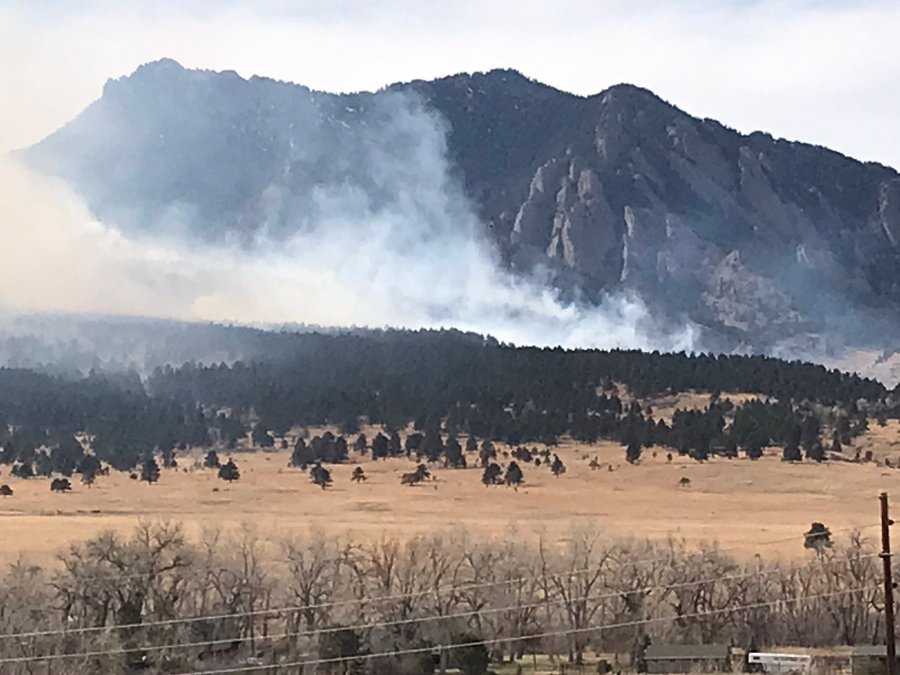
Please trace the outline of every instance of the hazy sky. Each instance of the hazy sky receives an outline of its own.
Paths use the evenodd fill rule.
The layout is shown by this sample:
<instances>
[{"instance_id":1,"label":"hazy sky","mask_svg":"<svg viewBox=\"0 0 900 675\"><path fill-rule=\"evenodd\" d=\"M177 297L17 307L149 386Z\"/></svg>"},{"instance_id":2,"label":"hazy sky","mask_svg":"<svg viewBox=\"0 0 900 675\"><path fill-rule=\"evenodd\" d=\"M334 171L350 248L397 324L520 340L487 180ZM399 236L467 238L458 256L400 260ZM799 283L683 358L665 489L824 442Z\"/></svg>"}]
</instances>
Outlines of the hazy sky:
<instances>
[{"instance_id":1,"label":"hazy sky","mask_svg":"<svg viewBox=\"0 0 900 675\"><path fill-rule=\"evenodd\" d=\"M0 0L0 150L28 144L57 128L100 94L104 80L131 72L138 64L168 55L191 67L235 70L242 75L262 74L327 90L373 89L394 81L509 66L560 88L588 95L625 80L646 87L694 115L713 117L742 131L762 129L779 136L826 145L856 157L900 166L900 0L731 0L663 1L539 0L430 2L420 0L236 1L223 0L87 1L71 0Z\"/></svg>"}]
</instances>

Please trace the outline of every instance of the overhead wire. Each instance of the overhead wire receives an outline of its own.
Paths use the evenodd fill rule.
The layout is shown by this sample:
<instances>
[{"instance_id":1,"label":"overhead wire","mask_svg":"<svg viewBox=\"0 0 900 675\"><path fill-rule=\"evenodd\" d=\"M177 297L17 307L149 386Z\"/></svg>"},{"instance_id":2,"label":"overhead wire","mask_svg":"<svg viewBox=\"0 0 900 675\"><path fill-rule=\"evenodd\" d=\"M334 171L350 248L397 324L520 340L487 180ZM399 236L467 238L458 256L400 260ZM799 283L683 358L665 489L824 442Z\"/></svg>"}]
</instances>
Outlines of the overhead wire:
<instances>
[{"instance_id":1,"label":"overhead wire","mask_svg":"<svg viewBox=\"0 0 900 675\"><path fill-rule=\"evenodd\" d=\"M410 617L398 620L373 622L312 629L296 632L288 632L254 637L254 641L262 641L327 634L349 630L369 630L403 625L418 624L462 618L559 605L573 602L596 601L619 597L625 594L672 590L718 582L769 576L778 573L788 573L816 567L843 565L879 557L878 553L850 559L822 561L817 560L806 564L787 568L777 567L751 572L711 577L683 582L625 589L598 595L588 595L572 598L545 599L535 602L483 609L473 609L446 614L421 617ZM248 637L231 637L213 640L173 644L146 644L139 646L107 650L16 657L0 658L0 664L5 664L107 656L154 651L208 647L250 641Z\"/></svg>"}]
</instances>

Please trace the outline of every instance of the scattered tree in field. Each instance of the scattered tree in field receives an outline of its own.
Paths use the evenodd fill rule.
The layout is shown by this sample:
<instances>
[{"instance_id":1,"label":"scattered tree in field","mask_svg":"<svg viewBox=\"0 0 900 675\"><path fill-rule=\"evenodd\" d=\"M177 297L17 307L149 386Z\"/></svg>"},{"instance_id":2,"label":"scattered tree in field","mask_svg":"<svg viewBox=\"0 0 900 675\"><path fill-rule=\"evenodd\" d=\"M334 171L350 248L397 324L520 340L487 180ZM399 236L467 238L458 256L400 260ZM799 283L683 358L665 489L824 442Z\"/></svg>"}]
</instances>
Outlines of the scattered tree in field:
<instances>
[{"instance_id":1,"label":"scattered tree in field","mask_svg":"<svg viewBox=\"0 0 900 675\"><path fill-rule=\"evenodd\" d=\"M667 463L671 463L673 460L673 456L671 452L668 452L666 456L666 459Z\"/></svg>"},{"instance_id":2,"label":"scattered tree in field","mask_svg":"<svg viewBox=\"0 0 900 675\"><path fill-rule=\"evenodd\" d=\"M149 485L158 481L160 477L160 469L155 459L151 457L142 463L140 479L148 483Z\"/></svg>"},{"instance_id":3,"label":"scattered tree in field","mask_svg":"<svg viewBox=\"0 0 900 675\"><path fill-rule=\"evenodd\" d=\"M352 474L351 479L353 482L360 483L366 481L367 477L362 467L356 466Z\"/></svg>"},{"instance_id":4,"label":"scattered tree in field","mask_svg":"<svg viewBox=\"0 0 900 675\"><path fill-rule=\"evenodd\" d=\"M834 452L841 453L843 450L840 434L836 429L833 433L831 448L831 451Z\"/></svg>"},{"instance_id":5,"label":"scattered tree in field","mask_svg":"<svg viewBox=\"0 0 900 675\"><path fill-rule=\"evenodd\" d=\"M823 462L826 458L825 450L820 442L816 441L811 447L806 449L806 458L818 462Z\"/></svg>"},{"instance_id":6,"label":"scattered tree in field","mask_svg":"<svg viewBox=\"0 0 900 675\"><path fill-rule=\"evenodd\" d=\"M58 445L52 449L49 457L52 471L60 473L64 476L69 477L75 472L79 463L84 456L84 450L82 446L74 436L70 435L66 435Z\"/></svg>"},{"instance_id":7,"label":"scattered tree in field","mask_svg":"<svg viewBox=\"0 0 900 675\"><path fill-rule=\"evenodd\" d=\"M691 480L687 477L683 476L679 481L679 487L689 487L691 484Z\"/></svg>"},{"instance_id":8,"label":"scattered tree in field","mask_svg":"<svg viewBox=\"0 0 900 675\"><path fill-rule=\"evenodd\" d=\"M4 497L8 497L13 495L13 490L8 484L0 485L0 496Z\"/></svg>"},{"instance_id":9,"label":"scattered tree in field","mask_svg":"<svg viewBox=\"0 0 900 675\"><path fill-rule=\"evenodd\" d=\"M431 476L430 472L426 465L420 462L417 467L415 472L405 473L401 476L401 485L414 485L425 480Z\"/></svg>"},{"instance_id":10,"label":"scattered tree in field","mask_svg":"<svg viewBox=\"0 0 900 675\"><path fill-rule=\"evenodd\" d=\"M445 443L444 453L445 459L445 466L449 468L458 468L463 469L467 467L467 462L461 446L455 435L450 434Z\"/></svg>"},{"instance_id":11,"label":"scattered tree in field","mask_svg":"<svg viewBox=\"0 0 900 675\"><path fill-rule=\"evenodd\" d=\"M300 468L304 470L311 464L315 463L315 454L303 438L299 438L291 455L290 465Z\"/></svg>"},{"instance_id":12,"label":"scattered tree in field","mask_svg":"<svg viewBox=\"0 0 900 675\"><path fill-rule=\"evenodd\" d=\"M380 432L374 437L371 447L373 459L384 459L389 455L390 447L390 442L387 436Z\"/></svg>"},{"instance_id":13,"label":"scattered tree in field","mask_svg":"<svg viewBox=\"0 0 900 675\"><path fill-rule=\"evenodd\" d=\"M438 460L444 448L444 443L439 430L436 426L431 426L425 433L421 448L421 453L426 457L429 462L434 462Z\"/></svg>"},{"instance_id":14,"label":"scattered tree in field","mask_svg":"<svg viewBox=\"0 0 900 675\"><path fill-rule=\"evenodd\" d=\"M553 454L553 460L551 464L551 471L555 477L558 477L566 472L566 468L564 464L557 454Z\"/></svg>"},{"instance_id":15,"label":"scattered tree in field","mask_svg":"<svg viewBox=\"0 0 900 675\"><path fill-rule=\"evenodd\" d=\"M265 427L260 422L254 426L251 436L253 444L262 448L270 448L274 446L275 442L273 437Z\"/></svg>"},{"instance_id":16,"label":"scattered tree in field","mask_svg":"<svg viewBox=\"0 0 900 675\"><path fill-rule=\"evenodd\" d=\"M508 465L504 478L504 483L508 486L512 486L516 488L524 482L524 476L522 471L517 462L513 461Z\"/></svg>"},{"instance_id":17,"label":"scattered tree in field","mask_svg":"<svg viewBox=\"0 0 900 675\"><path fill-rule=\"evenodd\" d=\"M591 460L589 464L589 468L593 471L599 469L601 465L597 457L596 456L591 459Z\"/></svg>"},{"instance_id":18,"label":"scattered tree in field","mask_svg":"<svg viewBox=\"0 0 900 675\"><path fill-rule=\"evenodd\" d=\"M492 442L488 440L484 440L482 443L479 455L482 468L487 468L491 461L497 458L496 450Z\"/></svg>"},{"instance_id":19,"label":"scattered tree in field","mask_svg":"<svg viewBox=\"0 0 900 675\"><path fill-rule=\"evenodd\" d=\"M317 463L317 464L312 467L310 471L311 481L312 482L320 487L324 490L333 483L330 472L328 469Z\"/></svg>"},{"instance_id":20,"label":"scattered tree in field","mask_svg":"<svg viewBox=\"0 0 900 675\"><path fill-rule=\"evenodd\" d=\"M484 469L482 477L482 483L486 486L495 485L502 482L502 470L498 463L492 462Z\"/></svg>"},{"instance_id":21,"label":"scattered tree in field","mask_svg":"<svg viewBox=\"0 0 900 675\"><path fill-rule=\"evenodd\" d=\"M19 463L14 465L10 471L11 474L20 478L26 479L34 477L34 471L31 462L26 462L24 463Z\"/></svg>"},{"instance_id":22,"label":"scattered tree in field","mask_svg":"<svg viewBox=\"0 0 900 675\"><path fill-rule=\"evenodd\" d=\"M162 448L160 453L161 455L162 464L163 468L176 468L178 464L175 455L175 450L174 445L167 445L166 447Z\"/></svg>"},{"instance_id":23,"label":"scattered tree in field","mask_svg":"<svg viewBox=\"0 0 900 675\"><path fill-rule=\"evenodd\" d=\"M790 423L786 433L782 457L783 461L801 461L802 459L800 444L802 433L801 426L795 423Z\"/></svg>"},{"instance_id":24,"label":"scattered tree in field","mask_svg":"<svg viewBox=\"0 0 900 675\"><path fill-rule=\"evenodd\" d=\"M92 454L87 454L81 459L76 470L82 477L82 483L90 487L101 473L102 467L98 458Z\"/></svg>"},{"instance_id":25,"label":"scattered tree in field","mask_svg":"<svg viewBox=\"0 0 900 675\"><path fill-rule=\"evenodd\" d=\"M403 452L402 443L398 432L395 428L390 434L388 451L391 456L399 456Z\"/></svg>"},{"instance_id":26,"label":"scattered tree in field","mask_svg":"<svg viewBox=\"0 0 900 675\"><path fill-rule=\"evenodd\" d=\"M424 437L420 432L415 432L408 435L404 442L404 448L406 456L409 457L414 453L418 454L419 450L424 439Z\"/></svg>"},{"instance_id":27,"label":"scattered tree in field","mask_svg":"<svg viewBox=\"0 0 900 675\"><path fill-rule=\"evenodd\" d=\"M54 492L69 492L72 488L71 483L68 478L57 478L52 481L50 486L50 490Z\"/></svg>"},{"instance_id":28,"label":"scattered tree in field","mask_svg":"<svg viewBox=\"0 0 900 675\"><path fill-rule=\"evenodd\" d=\"M217 451L210 449L206 454L204 461L204 468L218 468L221 466Z\"/></svg>"},{"instance_id":29,"label":"scattered tree in field","mask_svg":"<svg viewBox=\"0 0 900 675\"><path fill-rule=\"evenodd\" d=\"M233 459L229 458L228 462L220 467L218 473L219 478L230 483L240 479L240 471Z\"/></svg>"},{"instance_id":30,"label":"scattered tree in field","mask_svg":"<svg viewBox=\"0 0 900 675\"><path fill-rule=\"evenodd\" d=\"M641 445L633 441L627 445L625 453L626 461L631 464L636 464L640 459L642 452Z\"/></svg>"},{"instance_id":31,"label":"scattered tree in field","mask_svg":"<svg viewBox=\"0 0 900 675\"><path fill-rule=\"evenodd\" d=\"M831 537L830 529L820 522L813 522L809 530L804 533L804 547L815 550L818 555L823 554L825 549L832 547L833 543Z\"/></svg>"}]
</instances>

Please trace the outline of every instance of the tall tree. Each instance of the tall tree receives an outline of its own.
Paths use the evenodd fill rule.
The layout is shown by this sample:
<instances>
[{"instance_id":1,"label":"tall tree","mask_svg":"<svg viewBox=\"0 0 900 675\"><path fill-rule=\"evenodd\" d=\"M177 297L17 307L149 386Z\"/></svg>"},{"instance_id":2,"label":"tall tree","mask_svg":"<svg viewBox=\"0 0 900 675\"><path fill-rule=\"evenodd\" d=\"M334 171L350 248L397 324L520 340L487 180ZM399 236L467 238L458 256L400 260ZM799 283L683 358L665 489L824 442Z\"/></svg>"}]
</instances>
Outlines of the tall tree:
<instances>
[{"instance_id":1,"label":"tall tree","mask_svg":"<svg viewBox=\"0 0 900 675\"><path fill-rule=\"evenodd\" d=\"M147 482L149 485L158 481L160 477L160 469L155 459L151 457L142 462L140 480Z\"/></svg>"}]
</instances>

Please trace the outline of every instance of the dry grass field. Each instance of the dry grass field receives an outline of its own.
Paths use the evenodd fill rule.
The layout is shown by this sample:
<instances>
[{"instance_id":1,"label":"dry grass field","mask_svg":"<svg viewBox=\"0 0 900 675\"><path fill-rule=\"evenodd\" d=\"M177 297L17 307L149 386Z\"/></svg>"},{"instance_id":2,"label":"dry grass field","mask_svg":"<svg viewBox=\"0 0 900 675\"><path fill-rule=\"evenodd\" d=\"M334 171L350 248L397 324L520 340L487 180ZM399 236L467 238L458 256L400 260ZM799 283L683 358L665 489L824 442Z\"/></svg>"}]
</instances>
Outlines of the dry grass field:
<instances>
[{"instance_id":1,"label":"dry grass field","mask_svg":"<svg viewBox=\"0 0 900 675\"><path fill-rule=\"evenodd\" d=\"M413 462L404 458L375 462L366 457L353 459L364 467L369 480L359 485L349 482L354 463L332 467L334 486L324 491L311 483L305 473L288 466L288 451L235 453L243 477L232 485L219 480L213 470L187 469L200 456L182 457L180 469L164 470L159 484L147 485L115 471L88 489L73 479L74 490L67 494L51 494L48 479L19 480L5 474L0 480L14 488L15 496L0 499L0 560L11 561L21 555L36 562L46 561L67 543L82 540L109 528L127 533L140 519L170 519L183 522L191 533L208 526L235 527L248 523L275 537L307 530L312 524L359 538L408 535L461 525L477 533L501 535L514 529L525 536L543 534L554 541L564 537L570 526L590 525L618 536L685 539L688 543L715 542L739 556L789 557L805 555L801 535L815 519L836 530L875 525L878 514L877 494L881 489L895 494L900 513L900 471L873 463L783 464L775 447L760 462L715 458L703 465L677 456L668 464L665 451L646 451L639 466L627 465L622 447L608 442L586 447L565 442L557 451L567 465L567 473L555 479L546 467L524 467L526 484L518 490L481 485L481 469L456 470L433 468L434 480L414 487L401 487L399 474L412 469ZM900 423L894 420L884 427L876 425L845 454L852 456L857 448L872 449L877 457L900 458ZM591 471L589 460L595 456L602 467ZM772 545L765 542L786 537L792 541ZM678 485L682 476L691 480L688 488Z\"/></svg>"}]
</instances>

